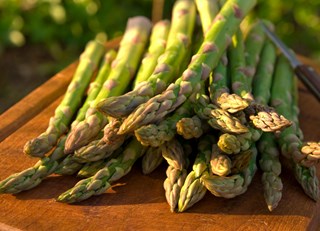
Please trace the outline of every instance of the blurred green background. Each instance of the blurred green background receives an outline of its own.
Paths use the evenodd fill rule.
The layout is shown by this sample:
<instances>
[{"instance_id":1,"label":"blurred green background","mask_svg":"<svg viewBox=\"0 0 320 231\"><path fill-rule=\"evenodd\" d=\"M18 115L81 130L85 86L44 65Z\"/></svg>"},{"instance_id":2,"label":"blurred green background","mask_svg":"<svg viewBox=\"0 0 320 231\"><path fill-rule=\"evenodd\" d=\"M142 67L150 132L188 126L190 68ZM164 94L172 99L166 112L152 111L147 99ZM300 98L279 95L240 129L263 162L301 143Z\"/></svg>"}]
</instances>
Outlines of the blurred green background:
<instances>
[{"instance_id":1,"label":"blurred green background","mask_svg":"<svg viewBox=\"0 0 320 231\"><path fill-rule=\"evenodd\" d=\"M41 0L0 0L0 85L2 89L0 93L0 114L35 88L76 59L88 41L96 36L103 40L107 38L111 39L122 34L128 18L137 15L143 15L151 18L152 6L152 0ZM274 0L264 1L260 0L254 11L255 16L268 19L276 25L276 31L283 40L298 53L312 58L320 62L320 0ZM171 10L174 0L166 0L164 8L164 18L170 18Z\"/></svg>"}]
</instances>

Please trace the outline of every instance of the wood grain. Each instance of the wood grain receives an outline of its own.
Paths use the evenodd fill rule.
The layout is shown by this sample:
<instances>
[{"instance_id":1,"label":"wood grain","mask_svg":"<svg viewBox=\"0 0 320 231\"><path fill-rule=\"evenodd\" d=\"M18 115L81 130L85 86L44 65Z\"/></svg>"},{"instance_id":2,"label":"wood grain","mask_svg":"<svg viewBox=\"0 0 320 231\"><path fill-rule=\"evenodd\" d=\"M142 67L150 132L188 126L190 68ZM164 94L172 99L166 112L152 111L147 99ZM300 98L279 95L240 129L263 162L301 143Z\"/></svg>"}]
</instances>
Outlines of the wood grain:
<instances>
[{"instance_id":1,"label":"wood grain","mask_svg":"<svg viewBox=\"0 0 320 231\"><path fill-rule=\"evenodd\" d=\"M56 202L55 199L63 192L71 187L79 180L75 177L50 176L34 189L14 195L0 195L0 230L86 230L90 231L103 230L219 230L227 231L240 230L251 230L255 231L264 230L302 230L317 230L320 225L320 203L315 203L305 195L291 173L285 168L281 175L284 185L283 197L277 209L273 213L269 212L263 198L262 185L260 181L261 173L257 172L252 184L246 193L234 199L227 199L217 198L208 193L203 200L184 213L180 214L171 213L164 197L163 182L165 178L165 164L149 175L142 175L140 159L130 173L115 183L112 188L102 195L94 197L75 205L68 205ZM53 101L47 100L44 106L36 100L42 100L39 95L45 88L41 87L29 95L33 97L32 105L26 103L25 98L11 109L9 113L2 115L1 119L7 119L6 127L10 126L10 118L5 117L29 110L35 110L34 115L21 121L20 126L9 129L8 134L3 135L7 138L0 143L0 173L1 179L35 164L38 160L23 154L22 149L26 141L40 134L46 128L48 121L54 110L63 97L62 93L57 96L50 96ZM299 89L300 97L299 101L301 126L307 140L320 140L320 106L316 99L300 84ZM63 81L68 82L68 76L62 76ZM59 85L51 85L52 89ZM53 79L60 78L58 74ZM71 65L71 69L76 67Z\"/></svg>"}]
</instances>

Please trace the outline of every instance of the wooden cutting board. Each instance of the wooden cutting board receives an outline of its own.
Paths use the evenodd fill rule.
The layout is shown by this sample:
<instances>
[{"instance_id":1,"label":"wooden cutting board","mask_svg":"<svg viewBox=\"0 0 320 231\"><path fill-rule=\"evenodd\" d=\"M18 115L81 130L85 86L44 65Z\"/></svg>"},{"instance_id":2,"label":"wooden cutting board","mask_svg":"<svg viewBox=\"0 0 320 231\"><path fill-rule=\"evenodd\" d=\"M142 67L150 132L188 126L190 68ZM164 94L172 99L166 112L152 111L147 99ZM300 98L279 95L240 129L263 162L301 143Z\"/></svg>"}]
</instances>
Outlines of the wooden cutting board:
<instances>
[{"instance_id":1,"label":"wooden cutting board","mask_svg":"<svg viewBox=\"0 0 320 231\"><path fill-rule=\"evenodd\" d=\"M169 207L166 202L162 185L165 178L165 164L149 175L143 175L139 160L130 173L119 181L103 195L94 197L75 205L68 205L56 202L55 198L63 192L72 187L79 179L72 176L68 177L54 175L49 177L34 189L14 195L0 195L0 230L93 230L225 230L318 230L320 223L320 203L315 203L305 195L291 173L287 169L283 169L281 176L284 186L283 197L277 209L273 212L269 212L264 201L261 180L261 172L257 173L251 185L246 193L233 199L216 198L209 193L206 194L205 198L190 209L181 214L171 213ZM41 86L0 116L0 181L13 173L29 167L36 163L37 159L29 157L23 154L22 149L26 141L32 139L45 130L49 119L60 101L78 63L74 63ZM305 140L320 140L320 105L316 100L301 84L299 88L301 115L301 127L305 134ZM116 47L118 40L107 44L108 47Z\"/></svg>"}]
</instances>

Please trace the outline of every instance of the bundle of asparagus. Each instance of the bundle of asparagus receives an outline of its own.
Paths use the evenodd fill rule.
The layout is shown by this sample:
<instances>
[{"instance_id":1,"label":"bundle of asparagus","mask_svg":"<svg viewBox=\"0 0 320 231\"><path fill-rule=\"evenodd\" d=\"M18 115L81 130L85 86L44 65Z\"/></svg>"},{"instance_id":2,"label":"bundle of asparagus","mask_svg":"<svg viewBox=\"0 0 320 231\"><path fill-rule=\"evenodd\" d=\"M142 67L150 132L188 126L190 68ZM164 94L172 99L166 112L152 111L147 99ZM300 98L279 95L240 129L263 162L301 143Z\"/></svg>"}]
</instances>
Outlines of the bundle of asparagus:
<instances>
[{"instance_id":1,"label":"bundle of asparagus","mask_svg":"<svg viewBox=\"0 0 320 231\"><path fill-rule=\"evenodd\" d=\"M270 211L274 210L281 201L283 185L280 176L282 166L289 166L298 182L308 196L315 200L319 199L319 186L315 165L320 160L320 144L316 142L302 142L303 134L299 128L297 98L297 87L292 70L283 57L276 55L275 47L267 40L259 20L240 25L255 5L256 0L232 0L226 1L204 0L177 0L172 10L172 19L158 22L151 28L151 21L141 16L129 19L127 27L117 52L112 50L105 51L104 46L94 41L89 42L81 58L77 69L64 98L50 121L48 130L25 145L24 151L29 155L42 158L36 165L21 172L12 175L0 182L0 193L16 193L33 188L50 174L73 175L84 178L73 187L59 196L57 200L66 203L74 203L105 192L113 182L128 174L136 161L142 156L142 173L149 174L165 160L168 165L163 185L167 201L172 212L182 212L191 207L203 198L207 192L219 197L232 198L245 193L258 169L262 171L262 180L265 200ZM197 10L200 17L202 36L195 32ZM190 54L196 47L197 51L190 59ZM85 94L95 72L96 76ZM87 98L80 108L83 97ZM76 119L72 120L78 109ZM193 42L195 36L199 40Z\"/></svg>"}]
</instances>

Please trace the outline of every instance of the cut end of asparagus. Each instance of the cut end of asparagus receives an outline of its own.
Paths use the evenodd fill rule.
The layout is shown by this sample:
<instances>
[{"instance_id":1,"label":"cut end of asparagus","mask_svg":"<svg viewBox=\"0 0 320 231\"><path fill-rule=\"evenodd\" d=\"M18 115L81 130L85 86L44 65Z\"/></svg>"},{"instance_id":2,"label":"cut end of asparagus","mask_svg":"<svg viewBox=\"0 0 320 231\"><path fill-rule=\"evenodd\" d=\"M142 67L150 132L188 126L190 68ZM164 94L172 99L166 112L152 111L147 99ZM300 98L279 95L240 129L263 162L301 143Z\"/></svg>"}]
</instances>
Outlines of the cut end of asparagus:
<instances>
[{"instance_id":1,"label":"cut end of asparagus","mask_svg":"<svg viewBox=\"0 0 320 231\"><path fill-rule=\"evenodd\" d=\"M265 132L273 132L278 131L292 125L292 122L287 119L283 116L279 114L271 107L259 104L253 103L244 111L249 115L249 117L255 127Z\"/></svg>"},{"instance_id":2,"label":"cut end of asparagus","mask_svg":"<svg viewBox=\"0 0 320 231\"><path fill-rule=\"evenodd\" d=\"M216 102L220 108L229 112L230 113L235 113L244 109L248 107L249 105L248 101L239 96L235 94L230 94L226 92L224 93L223 93L217 98Z\"/></svg>"}]
</instances>

